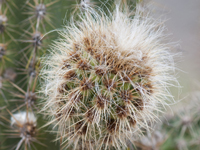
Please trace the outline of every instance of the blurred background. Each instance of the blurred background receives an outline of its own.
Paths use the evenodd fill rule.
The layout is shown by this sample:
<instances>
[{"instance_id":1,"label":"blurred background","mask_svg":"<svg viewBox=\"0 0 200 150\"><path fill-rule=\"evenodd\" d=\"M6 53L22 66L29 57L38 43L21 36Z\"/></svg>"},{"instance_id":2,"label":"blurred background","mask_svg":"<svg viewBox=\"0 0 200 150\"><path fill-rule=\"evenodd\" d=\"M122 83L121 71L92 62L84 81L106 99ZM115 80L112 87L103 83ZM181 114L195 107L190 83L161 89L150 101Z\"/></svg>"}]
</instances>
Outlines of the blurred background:
<instances>
[{"instance_id":1,"label":"blurred background","mask_svg":"<svg viewBox=\"0 0 200 150\"><path fill-rule=\"evenodd\" d=\"M178 48L182 53L182 57L179 62L177 67L181 70L180 75L180 82L183 87L183 93L184 93L189 90L194 90L193 88L199 89L200 73L200 1L198 0L152 0L148 2L155 7L154 8L153 11L160 16L164 16L162 17L166 19L165 25L166 24L169 33L172 34L172 38L171 41L177 41L179 44Z\"/></svg>"}]
</instances>

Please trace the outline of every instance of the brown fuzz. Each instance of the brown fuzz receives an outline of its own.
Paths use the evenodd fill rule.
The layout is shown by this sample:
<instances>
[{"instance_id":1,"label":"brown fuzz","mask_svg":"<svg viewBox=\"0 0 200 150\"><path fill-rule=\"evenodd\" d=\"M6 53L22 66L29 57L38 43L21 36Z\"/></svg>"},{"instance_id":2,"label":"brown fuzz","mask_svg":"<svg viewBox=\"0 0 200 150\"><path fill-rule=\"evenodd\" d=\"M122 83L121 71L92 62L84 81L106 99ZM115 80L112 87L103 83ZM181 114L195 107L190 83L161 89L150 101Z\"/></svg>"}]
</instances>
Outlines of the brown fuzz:
<instances>
[{"instance_id":1,"label":"brown fuzz","mask_svg":"<svg viewBox=\"0 0 200 150\"><path fill-rule=\"evenodd\" d=\"M152 70L150 67L146 67L143 71L142 69L138 76L141 78L147 77L151 74Z\"/></svg>"},{"instance_id":2,"label":"brown fuzz","mask_svg":"<svg viewBox=\"0 0 200 150\"><path fill-rule=\"evenodd\" d=\"M106 68L102 66L98 66L96 67L95 68L95 73L100 76L102 76L106 74L107 72Z\"/></svg>"},{"instance_id":3,"label":"brown fuzz","mask_svg":"<svg viewBox=\"0 0 200 150\"><path fill-rule=\"evenodd\" d=\"M129 116L127 118L131 126L134 127L136 124L137 123L136 120Z\"/></svg>"},{"instance_id":4,"label":"brown fuzz","mask_svg":"<svg viewBox=\"0 0 200 150\"><path fill-rule=\"evenodd\" d=\"M75 93L77 92L73 92L69 94L69 99L72 103L76 103L82 100L82 95L80 94Z\"/></svg>"},{"instance_id":5,"label":"brown fuzz","mask_svg":"<svg viewBox=\"0 0 200 150\"><path fill-rule=\"evenodd\" d=\"M113 140L112 136L108 135L104 138L103 142L106 144L109 143L107 144L111 145L113 144Z\"/></svg>"},{"instance_id":6,"label":"brown fuzz","mask_svg":"<svg viewBox=\"0 0 200 150\"><path fill-rule=\"evenodd\" d=\"M23 135L23 136L28 138L29 137L34 137L36 133L36 129L35 125L34 125L30 123L25 123L27 124L23 125L22 129L21 127L21 132Z\"/></svg>"},{"instance_id":7,"label":"brown fuzz","mask_svg":"<svg viewBox=\"0 0 200 150\"><path fill-rule=\"evenodd\" d=\"M125 90L120 92L120 96L123 101L128 104L131 102L132 98L133 98L132 93L130 90Z\"/></svg>"},{"instance_id":8,"label":"brown fuzz","mask_svg":"<svg viewBox=\"0 0 200 150\"><path fill-rule=\"evenodd\" d=\"M127 73L123 73L122 79L124 80L122 81L130 82L131 79L131 82L134 78L135 74L138 74L136 72L132 71L129 72L128 70Z\"/></svg>"},{"instance_id":9,"label":"brown fuzz","mask_svg":"<svg viewBox=\"0 0 200 150\"><path fill-rule=\"evenodd\" d=\"M68 62L68 60L64 60L62 65L62 69L71 69L71 66Z\"/></svg>"},{"instance_id":10,"label":"brown fuzz","mask_svg":"<svg viewBox=\"0 0 200 150\"><path fill-rule=\"evenodd\" d=\"M146 85L145 84L145 88L147 92L147 94L151 95L153 92L153 87L150 83Z\"/></svg>"},{"instance_id":11,"label":"brown fuzz","mask_svg":"<svg viewBox=\"0 0 200 150\"><path fill-rule=\"evenodd\" d=\"M75 70L70 70L68 71L64 74L64 78L67 79L72 79L76 77L76 73Z\"/></svg>"},{"instance_id":12,"label":"brown fuzz","mask_svg":"<svg viewBox=\"0 0 200 150\"><path fill-rule=\"evenodd\" d=\"M70 118L74 116L73 115L76 113L76 109L74 107L70 108L64 109L62 113Z\"/></svg>"},{"instance_id":13,"label":"brown fuzz","mask_svg":"<svg viewBox=\"0 0 200 150\"><path fill-rule=\"evenodd\" d=\"M144 104L142 99L134 99L133 102L134 106L139 110L143 110L144 108Z\"/></svg>"},{"instance_id":14,"label":"brown fuzz","mask_svg":"<svg viewBox=\"0 0 200 150\"><path fill-rule=\"evenodd\" d=\"M74 61L77 61L81 59L80 55L76 52L72 52L68 55L70 55L70 59Z\"/></svg>"},{"instance_id":15,"label":"brown fuzz","mask_svg":"<svg viewBox=\"0 0 200 150\"><path fill-rule=\"evenodd\" d=\"M94 48L90 47L89 47L85 50L89 53L91 54L89 55L93 55L91 56L95 55L96 52Z\"/></svg>"},{"instance_id":16,"label":"brown fuzz","mask_svg":"<svg viewBox=\"0 0 200 150\"><path fill-rule=\"evenodd\" d=\"M70 89L66 83L64 83L58 88L58 92L62 94L69 90Z\"/></svg>"},{"instance_id":17,"label":"brown fuzz","mask_svg":"<svg viewBox=\"0 0 200 150\"><path fill-rule=\"evenodd\" d=\"M97 62L101 64L105 63L104 62L104 60L101 54L97 53L98 54L94 54L96 55L94 56Z\"/></svg>"},{"instance_id":18,"label":"brown fuzz","mask_svg":"<svg viewBox=\"0 0 200 150\"><path fill-rule=\"evenodd\" d=\"M78 51L80 48L79 44L75 43L73 43L73 49L74 51Z\"/></svg>"},{"instance_id":19,"label":"brown fuzz","mask_svg":"<svg viewBox=\"0 0 200 150\"><path fill-rule=\"evenodd\" d=\"M90 41L86 36L83 40L83 41L85 45L85 47L89 47L91 45Z\"/></svg>"},{"instance_id":20,"label":"brown fuzz","mask_svg":"<svg viewBox=\"0 0 200 150\"><path fill-rule=\"evenodd\" d=\"M80 86L81 86L82 91L85 91L91 89L93 86L92 80L87 78L84 78L81 82Z\"/></svg>"},{"instance_id":21,"label":"brown fuzz","mask_svg":"<svg viewBox=\"0 0 200 150\"><path fill-rule=\"evenodd\" d=\"M104 80L104 82L103 82L106 87L108 90L112 90L117 87L116 82L115 84L115 80L114 82L111 78L110 80Z\"/></svg>"},{"instance_id":22,"label":"brown fuzz","mask_svg":"<svg viewBox=\"0 0 200 150\"><path fill-rule=\"evenodd\" d=\"M129 109L125 106L117 106L116 112L118 117L121 119L122 119L126 118L129 113L128 110Z\"/></svg>"},{"instance_id":23,"label":"brown fuzz","mask_svg":"<svg viewBox=\"0 0 200 150\"><path fill-rule=\"evenodd\" d=\"M108 101L106 97L104 96L98 96L96 102L97 108L102 109L104 109L106 105L107 102L108 104Z\"/></svg>"},{"instance_id":24,"label":"brown fuzz","mask_svg":"<svg viewBox=\"0 0 200 150\"><path fill-rule=\"evenodd\" d=\"M87 70L91 69L91 67L89 63L85 60L81 60L77 62L77 68L79 68L81 70Z\"/></svg>"},{"instance_id":25,"label":"brown fuzz","mask_svg":"<svg viewBox=\"0 0 200 150\"><path fill-rule=\"evenodd\" d=\"M77 134L81 135L85 135L87 131L87 127L86 123L85 126L83 122L78 122L75 126L75 132L77 132Z\"/></svg>"},{"instance_id":26,"label":"brown fuzz","mask_svg":"<svg viewBox=\"0 0 200 150\"><path fill-rule=\"evenodd\" d=\"M107 129L110 134L114 133L115 132L119 129L119 125L118 125L116 120L114 119L110 119L107 124Z\"/></svg>"},{"instance_id":27,"label":"brown fuzz","mask_svg":"<svg viewBox=\"0 0 200 150\"><path fill-rule=\"evenodd\" d=\"M89 109L86 113L85 117L86 117L88 122L91 123L93 122L95 113L95 110L91 109Z\"/></svg>"}]
</instances>

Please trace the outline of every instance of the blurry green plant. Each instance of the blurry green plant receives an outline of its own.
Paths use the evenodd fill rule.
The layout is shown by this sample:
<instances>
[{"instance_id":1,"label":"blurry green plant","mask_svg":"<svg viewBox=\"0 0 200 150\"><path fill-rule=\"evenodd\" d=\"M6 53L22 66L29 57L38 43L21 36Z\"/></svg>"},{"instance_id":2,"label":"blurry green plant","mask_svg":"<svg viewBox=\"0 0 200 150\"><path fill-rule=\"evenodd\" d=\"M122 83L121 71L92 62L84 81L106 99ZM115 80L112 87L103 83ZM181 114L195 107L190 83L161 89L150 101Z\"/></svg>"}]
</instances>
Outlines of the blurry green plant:
<instances>
[{"instance_id":1,"label":"blurry green plant","mask_svg":"<svg viewBox=\"0 0 200 150\"><path fill-rule=\"evenodd\" d=\"M142 136L139 140L135 141L136 148L134 149L141 150L199 150L200 144L200 135L199 137L200 129L200 119L199 115L200 111L200 93L198 92L192 92L189 97L188 97L184 100L176 104L161 117L161 122L158 122L153 128L152 126L153 130L152 132L144 132L144 136Z\"/></svg>"},{"instance_id":2,"label":"blurry green plant","mask_svg":"<svg viewBox=\"0 0 200 150\"><path fill-rule=\"evenodd\" d=\"M172 111L167 113L164 117L163 122L164 122L163 126L163 130L167 133L168 133L168 138L164 145L163 144L163 149L167 149L188 150L198 150L200 146L200 135L199 137L200 129L200 115L199 117L200 109L200 96L199 92L192 92L188 98L172 107Z\"/></svg>"}]
</instances>

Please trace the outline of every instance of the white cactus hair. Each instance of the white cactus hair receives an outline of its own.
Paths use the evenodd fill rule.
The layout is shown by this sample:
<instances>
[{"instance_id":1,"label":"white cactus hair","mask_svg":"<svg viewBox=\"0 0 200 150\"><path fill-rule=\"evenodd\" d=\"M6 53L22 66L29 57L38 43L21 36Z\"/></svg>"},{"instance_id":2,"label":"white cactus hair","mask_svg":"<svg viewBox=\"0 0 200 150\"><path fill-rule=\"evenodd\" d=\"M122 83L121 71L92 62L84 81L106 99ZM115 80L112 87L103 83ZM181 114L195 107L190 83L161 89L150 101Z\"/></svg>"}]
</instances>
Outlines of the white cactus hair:
<instances>
[{"instance_id":1,"label":"white cactus hair","mask_svg":"<svg viewBox=\"0 0 200 150\"><path fill-rule=\"evenodd\" d=\"M139 137L141 133L141 128L149 129L149 122L154 122L158 116L156 112L161 112L161 106L166 106L168 101L172 100L173 98L168 89L176 80L174 73L175 69L173 56L170 45L164 41L166 37L165 28L162 21L153 19L138 5L134 13L130 12L120 5L116 4L116 10L108 15L100 10L96 11L90 7L84 13L80 14L80 21L77 22L73 21L61 31L59 33L63 38L55 42L50 51L50 55L45 57L44 61L45 67L41 70L41 75L45 80L44 86L42 91L46 96L44 103L43 111L46 112L51 120L48 124L52 124L57 127L58 138L62 139L65 148L74 145L74 149L82 148L83 149L109 149L113 147L120 149L128 148L126 142L131 137Z\"/></svg>"},{"instance_id":2,"label":"white cactus hair","mask_svg":"<svg viewBox=\"0 0 200 150\"><path fill-rule=\"evenodd\" d=\"M21 112L14 114L13 115L11 118L11 126L12 126L19 123L22 124L27 124L25 123L30 122L33 123L36 127L37 122L37 118L35 116L32 112L28 112L28 113L24 111L22 112Z\"/></svg>"}]
</instances>

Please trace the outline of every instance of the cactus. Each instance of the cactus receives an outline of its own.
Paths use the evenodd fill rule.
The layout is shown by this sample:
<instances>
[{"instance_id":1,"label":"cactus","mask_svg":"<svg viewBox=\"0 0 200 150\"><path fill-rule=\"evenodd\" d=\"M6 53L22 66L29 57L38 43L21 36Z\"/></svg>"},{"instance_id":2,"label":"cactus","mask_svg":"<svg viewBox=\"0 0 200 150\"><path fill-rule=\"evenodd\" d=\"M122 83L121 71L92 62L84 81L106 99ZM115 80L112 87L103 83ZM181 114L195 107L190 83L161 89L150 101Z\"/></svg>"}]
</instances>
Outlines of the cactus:
<instances>
[{"instance_id":1,"label":"cactus","mask_svg":"<svg viewBox=\"0 0 200 150\"><path fill-rule=\"evenodd\" d=\"M200 145L199 138L199 132L200 134L199 126L200 116L199 118L200 107L199 102L200 98L199 91L196 92L191 92L189 96L184 100L174 105L171 110L167 110L165 114L163 114L160 118L162 122L157 122L156 125L152 126L153 130L152 132L146 131L144 132L144 136L140 137L139 139L135 140L134 144L136 147L132 149L143 150L149 150L153 149L170 150L172 149L177 150L187 150L191 149L194 150L198 150Z\"/></svg>"},{"instance_id":2,"label":"cactus","mask_svg":"<svg viewBox=\"0 0 200 150\"><path fill-rule=\"evenodd\" d=\"M152 126L152 130L151 132L147 130L144 134L144 136L142 136L134 142L135 147L136 145L135 149L140 150L160 150L163 144L167 139L168 138L166 134L162 129L162 124L158 123L156 125Z\"/></svg>"},{"instance_id":3,"label":"cactus","mask_svg":"<svg viewBox=\"0 0 200 150\"><path fill-rule=\"evenodd\" d=\"M62 37L54 43L50 51L51 54L43 61L46 67L41 72L41 76L45 79L43 92L48 97L44 101L43 111L47 114L50 119L48 124L53 125L52 129L56 129L58 139L63 143L63 148L86 149L123 149L127 148L127 140L133 141L132 136L138 137L142 132L141 127L149 131L149 126L148 122L153 123L156 119L155 111L159 111L161 105L165 105L167 100L173 97L168 92L169 83L176 80L173 74L174 68L173 57L170 53L167 44L162 44L164 26L159 26L160 22L155 22L138 7L133 17L127 8L116 2L115 10L111 14L107 15L102 11L98 12L91 8L86 8L84 12L80 15L80 21L76 22L72 21L69 25L59 32Z\"/></svg>"},{"instance_id":4,"label":"cactus","mask_svg":"<svg viewBox=\"0 0 200 150\"><path fill-rule=\"evenodd\" d=\"M14 2L5 0L1 2L0 13L1 38L0 45L1 50L0 53L0 86L1 84L0 90L1 96L8 103L4 112L3 110L4 115L0 115L1 121L2 126L0 130L1 134L6 136L0 137L3 142L2 149L31 149L36 147L39 148L38 144L39 145L46 145L35 138L37 137L41 138L41 134L39 130L39 126L43 122L39 123L36 114L39 109L36 105L36 101L38 100L38 96L36 92L38 80L38 75L40 67L39 58L44 52L40 50L44 48L45 44L48 40L43 38L43 33L47 33L47 32L52 25L49 11L50 6L57 2L46 1L44 2L39 0L29 1L20 1L16 6ZM16 19L17 25L13 25L9 22L12 18ZM16 49L12 49L14 46L14 42L17 48ZM0 106L4 106L4 103L0 102L1 104ZM15 68L15 71L10 68L11 67ZM20 18L22 20L17 20ZM14 79L18 76L16 80ZM17 71L17 74L14 72ZM17 16L14 14L18 14Z\"/></svg>"},{"instance_id":5,"label":"cactus","mask_svg":"<svg viewBox=\"0 0 200 150\"><path fill-rule=\"evenodd\" d=\"M164 119L163 119L165 123L162 128L164 129L161 129L167 133L168 133L168 138L163 147L167 149L172 149L185 150L190 149L194 150L198 150L200 145L199 140L199 132L200 132L199 128L199 124L200 118L198 114L200 113L199 104L200 97L199 92L192 92L188 98L180 103L179 103L173 107L172 108L174 114L168 114L170 113L165 114Z\"/></svg>"}]
</instances>

